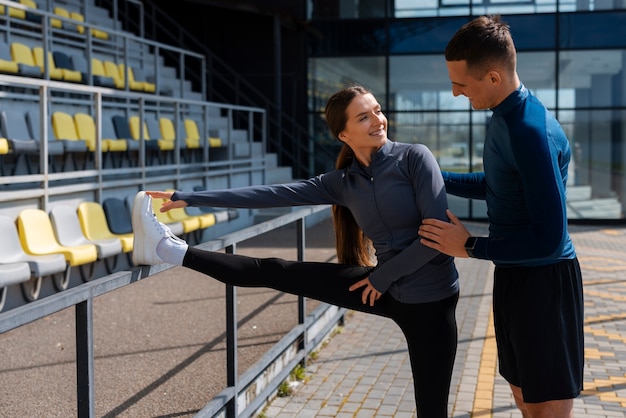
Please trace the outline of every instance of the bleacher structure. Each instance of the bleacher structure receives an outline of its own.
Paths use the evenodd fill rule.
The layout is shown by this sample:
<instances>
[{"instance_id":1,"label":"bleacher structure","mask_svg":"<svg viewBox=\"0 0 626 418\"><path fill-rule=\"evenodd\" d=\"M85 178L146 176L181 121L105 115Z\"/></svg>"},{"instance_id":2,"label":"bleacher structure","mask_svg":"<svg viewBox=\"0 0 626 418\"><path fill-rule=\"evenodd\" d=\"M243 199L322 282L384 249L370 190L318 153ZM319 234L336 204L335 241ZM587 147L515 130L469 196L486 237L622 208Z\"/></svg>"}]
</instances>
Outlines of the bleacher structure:
<instances>
[{"instance_id":1,"label":"bleacher structure","mask_svg":"<svg viewBox=\"0 0 626 418\"><path fill-rule=\"evenodd\" d=\"M226 188L291 181L292 167L279 167L277 154L267 152L268 118L264 108L206 101L206 83L188 80L190 65L202 80L207 68L204 54L153 41L121 29L116 19L120 2L142 6L137 0L104 1L112 10L97 5L95 0L0 0L0 234L0 334L73 307L75 314L76 409L67 415L95 416L93 299L173 267L171 265L135 266L132 261L133 240L131 214L133 198L139 190L194 190ZM238 338L227 337L226 388L198 411L198 416L249 416L258 411L295 367L303 363L343 319L345 309L323 304L305 316L305 298L298 299L297 325L240 377L237 373ZM178 235L211 251L235 252L236 244L274 229L295 225L297 257L304 255L304 226L327 216L328 207L304 208L259 224L263 211L226 208L188 208L161 213L154 199L155 214ZM235 337L239 319L231 308L225 322L226 335ZM231 291L225 295L226 306L235 307L237 294ZM164 52L169 62L178 55L176 66L165 65Z\"/></svg>"},{"instance_id":2,"label":"bleacher structure","mask_svg":"<svg viewBox=\"0 0 626 418\"><path fill-rule=\"evenodd\" d=\"M185 77L184 65L196 65L199 72L206 69L203 55L173 46L154 42L119 29L113 11L97 6L95 1L61 0L0 0L0 165L2 183L0 187L0 218L15 220L22 249L29 256L65 254L67 264L63 273L40 268L30 261L29 274L26 278L22 257L0 259L1 290L0 310L5 310L132 265L130 258L118 255L131 252L122 235L110 231L120 219L109 219L104 203L115 198L125 202L140 190L222 188L276 182L277 165L275 156L266 152L265 114L263 109L224 103L206 102L202 86L198 92ZM254 224L256 211L224 209L220 212L200 213L191 209L169 214L168 223L183 225L180 233L192 242L199 242ZM80 219L81 207L99 205L109 229L101 227L98 233ZM93 247L88 256L77 257L68 249L71 242ZM164 65L163 51L180 56L180 66L176 68ZM50 234L33 234L30 223L37 224ZM290 170L286 166L281 180L288 179ZM106 237L110 246L108 250L102 245ZM51 280L40 275L48 270ZM69 267L87 264L75 270Z\"/></svg>"}]
</instances>

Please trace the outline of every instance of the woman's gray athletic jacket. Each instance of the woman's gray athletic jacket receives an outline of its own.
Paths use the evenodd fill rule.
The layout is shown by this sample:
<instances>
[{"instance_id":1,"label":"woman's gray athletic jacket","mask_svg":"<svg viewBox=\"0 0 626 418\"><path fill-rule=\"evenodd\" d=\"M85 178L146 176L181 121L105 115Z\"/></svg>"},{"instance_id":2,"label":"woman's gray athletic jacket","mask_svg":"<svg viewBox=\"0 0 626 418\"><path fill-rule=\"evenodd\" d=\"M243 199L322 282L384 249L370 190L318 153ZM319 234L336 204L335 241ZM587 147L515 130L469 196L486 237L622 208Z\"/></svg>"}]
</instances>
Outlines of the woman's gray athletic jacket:
<instances>
[{"instance_id":1,"label":"woman's gray athletic jacket","mask_svg":"<svg viewBox=\"0 0 626 418\"><path fill-rule=\"evenodd\" d=\"M421 303L442 300L459 291L458 274L452 258L422 245L416 233L424 217L446 220L447 198L440 169L434 157L427 147L421 144L405 144L388 140L372 157L370 167L363 167L355 159L348 168L328 172L306 180L285 184L251 186L228 189L193 192L176 191L171 200L183 200L192 206L243 208L260 208L328 204L342 205L350 209L360 227L373 242L378 262L377 267L369 277L373 286L382 293L388 292L398 301L406 303Z\"/></svg>"}]
</instances>

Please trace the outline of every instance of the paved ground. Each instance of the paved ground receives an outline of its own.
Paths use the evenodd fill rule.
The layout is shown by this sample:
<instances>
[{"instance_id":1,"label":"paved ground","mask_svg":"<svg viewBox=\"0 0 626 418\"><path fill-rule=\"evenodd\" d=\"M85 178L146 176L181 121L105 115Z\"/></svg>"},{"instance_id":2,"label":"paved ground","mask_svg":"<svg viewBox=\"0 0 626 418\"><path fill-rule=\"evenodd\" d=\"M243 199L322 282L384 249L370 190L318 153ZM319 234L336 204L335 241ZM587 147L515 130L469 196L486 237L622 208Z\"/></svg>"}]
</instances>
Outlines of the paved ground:
<instances>
[{"instance_id":1,"label":"paved ground","mask_svg":"<svg viewBox=\"0 0 626 418\"><path fill-rule=\"evenodd\" d=\"M346 322L343 332L333 337L314 362L307 365L308 381L296 388L292 396L274 399L265 412L265 416L275 418L338 417L415 417L412 384L404 338L393 322L387 319L354 312ZM626 228L572 227L571 231L583 270L585 306L585 354L586 362L584 392L575 402L575 417L626 417ZM448 409L452 417L521 417L513 402L507 384L498 374L490 304L492 295L492 263L458 258L457 264L461 277L461 296L457 311L459 343ZM476 230L484 229L477 225Z\"/></svg>"},{"instance_id":2,"label":"paved ground","mask_svg":"<svg viewBox=\"0 0 626 418\"><path fill-rule=\"evenodd\" d=\"M94 304L96 417L191 417L224 386L224 286L183 268L174 268L97 299ZM261 415L266 418L329 417L414 417L413 392L404 337L389 319L351 312L344 327L308 363L306 383L297 386L292 396L275 398ZM571 231L583 269L586 313L585 329L586 349L585 392L575 403L577 417L626 417L626 256L626 229L610 227L572 227ZM1 335L0 378L0 417L71 417L76 415L73 327L73 310L67 310ZM461 275L461 296L457 311L459 343L450 396L450 414L454 417L522 417L514 407L507 385L498 375L490 314L492 268L489 262L459 258L457 265ZM238 299L240 352L239 359L242 372L297 322L295 297L264 289L238 289ZM238 246L238 252L267 256L296 257L290 230L280 230ZM307 258L316 261L333 260L332 236L325 224L307 231ZM484 231L484 226L476 224L475 231Z\"/></svg>"}]
</instances>

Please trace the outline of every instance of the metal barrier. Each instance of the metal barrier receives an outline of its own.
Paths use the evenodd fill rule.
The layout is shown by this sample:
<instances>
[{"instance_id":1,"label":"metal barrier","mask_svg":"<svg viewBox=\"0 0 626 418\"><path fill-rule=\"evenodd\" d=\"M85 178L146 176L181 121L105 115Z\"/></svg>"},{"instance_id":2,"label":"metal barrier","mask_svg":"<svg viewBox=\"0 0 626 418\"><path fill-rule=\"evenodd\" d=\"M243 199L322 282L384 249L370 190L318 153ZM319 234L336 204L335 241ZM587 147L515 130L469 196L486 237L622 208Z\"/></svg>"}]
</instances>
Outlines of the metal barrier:
<instances>
[{"instance_id":1,"label":"metal barrier","mask_svg":"<svg viewBox=\"0 0 626 418\"><path fill-rule=\"evenodd\" d=\"M236 287L227 286L226 303L227 380L225 389L199 411L196 417L213 417L218 415L230 418L251 416L258 411L298 364L305 365L308 354L321 344L334 327L343 320L346 310L327 304L322 304L306 317L305 298L298 297L298 324L263 356L257 363L240 376L237 376L237 328ZM67 308L75 307L76 327L77 417L93 417L95 413L93 301L97 297L174 267L166 264L143 266L117 272L0 314L0 334L38 320ZM238 243L295 222L295 232L297 236L297 260L305 260L305 221L307 217L328 210L328 206L304 207L293 212L198 245L202 249L216 251L224 249L234 254Z\"/></svg>"}]
</instances>

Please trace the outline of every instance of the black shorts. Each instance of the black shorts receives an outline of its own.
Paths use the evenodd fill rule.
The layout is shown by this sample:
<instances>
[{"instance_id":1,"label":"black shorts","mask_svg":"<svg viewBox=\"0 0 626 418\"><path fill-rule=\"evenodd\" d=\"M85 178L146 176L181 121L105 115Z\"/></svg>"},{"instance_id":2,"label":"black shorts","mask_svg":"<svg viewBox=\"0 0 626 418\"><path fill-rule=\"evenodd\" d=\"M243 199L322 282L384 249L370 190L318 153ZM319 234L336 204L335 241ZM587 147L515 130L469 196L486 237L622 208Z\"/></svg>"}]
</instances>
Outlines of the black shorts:
<instances>
[{"instance_id":1,"label":"black shorts","mask_svg":"<svg viewBox=\"0 0 626 418\"><path fill-rule=\"evenodd\" d=\"M584 345L582 280L578 259L564 260L552 265L536 267L506 267L496 266L494 277L493 309L500 373L510 384L521 387L525 403L537 403L552 400L572 399L580 395L583 385Z\"/></svg>"}]
</instances>

